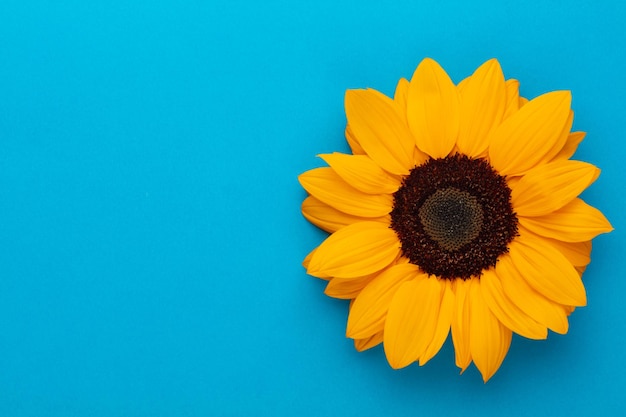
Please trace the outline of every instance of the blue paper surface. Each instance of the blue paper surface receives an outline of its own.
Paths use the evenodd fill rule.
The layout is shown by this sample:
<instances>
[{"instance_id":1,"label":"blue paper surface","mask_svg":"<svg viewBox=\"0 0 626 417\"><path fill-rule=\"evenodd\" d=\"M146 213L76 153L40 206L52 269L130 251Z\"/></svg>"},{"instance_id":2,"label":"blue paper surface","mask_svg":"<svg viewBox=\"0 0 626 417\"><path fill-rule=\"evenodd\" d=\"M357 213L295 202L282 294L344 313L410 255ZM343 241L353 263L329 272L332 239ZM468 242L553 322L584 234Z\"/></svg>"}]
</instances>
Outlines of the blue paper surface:
<instances>
[{"instance_id":1,"label":"blue paper surface","mask_svg":"<svg viewBox=\"0 0 626 417\"><path fill-rule=\"evenodd\" d=\"M625 343L624 185L625 3L618 1L481 1L299 2L277 1L3 1L0 7L0 381L0 416L192 416L225 415L319 416L514 415L620 415L626 407L623 350ZM391 95L399 77L409 77L424 56L437 59L457 83L490 57L498 58L507 77L521 80L521 94L531 98L550 90L569 89L573 92L574 129L589 132L574 157L600 166L603 175L582 196L605 213L617 231L595 239L591 264L584 276L589 305L571 315L569 333L538 342L516 337L500 370L485 386L473 365L459 377L450 340L429 364L393 372L380 347L360 354L344 336L348 304L323 295L323 282L306 275L300 260L326 236L302 218L299 207L305 196L296 175L322 164L315 154L345 150L343 97L346 89L372 87Z\"/></svg>"}]
</instances>

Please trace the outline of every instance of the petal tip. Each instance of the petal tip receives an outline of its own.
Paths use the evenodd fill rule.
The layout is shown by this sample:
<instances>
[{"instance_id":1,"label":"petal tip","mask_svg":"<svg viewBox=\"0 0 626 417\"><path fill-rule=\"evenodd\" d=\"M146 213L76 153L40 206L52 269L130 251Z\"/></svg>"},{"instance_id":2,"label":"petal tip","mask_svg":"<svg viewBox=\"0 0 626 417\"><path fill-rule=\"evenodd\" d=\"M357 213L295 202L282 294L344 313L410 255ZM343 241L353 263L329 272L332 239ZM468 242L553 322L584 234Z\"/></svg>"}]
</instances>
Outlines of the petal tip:
<instances>
[{"instance_id":1,"label":"petal tip","mask_svg":"<svg viewBox=\"0 0 626 417\"><path fill-rule=\"evenodd\" d=\"M572 96L572 94L570 90L558 90L551 92L546 94L546 95L550 95L554 97L560 98L562 100L567 103L567 107L569 108L571 104Z\"/></svg>"},{"instance_id":2,"label":"petal tip","mask_svg":"<svg viewBox=\"0 0 626 417\"><path fill-rule=\"evenodd\" d=\"M490 58L482 65L484 65L489 68L499 69L501 72L501 66L499 62L496 58Z\"/></svg>"}]
</instances>

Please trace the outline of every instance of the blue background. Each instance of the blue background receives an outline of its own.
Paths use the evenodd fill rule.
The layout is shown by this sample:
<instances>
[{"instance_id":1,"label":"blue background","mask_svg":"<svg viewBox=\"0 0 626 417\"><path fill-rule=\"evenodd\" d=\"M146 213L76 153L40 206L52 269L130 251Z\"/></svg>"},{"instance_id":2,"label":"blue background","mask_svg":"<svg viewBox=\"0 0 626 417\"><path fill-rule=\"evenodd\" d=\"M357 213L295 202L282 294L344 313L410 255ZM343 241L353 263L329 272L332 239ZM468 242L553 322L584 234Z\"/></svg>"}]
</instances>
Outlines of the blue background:
<instances>
[{"instance_id":1,"label":"blue background","mask_svg":"<svg viewBox=\"0 0 626 417\"><path fill-rule=\"evenodd\" d=\"M626 406L624 219L625 9L622 1L398 1L306 2L272 1L1 1L0 12L0 416L40 416L373 415L554 415L619 414ZM299 173L322 164L315 154L345 150L343 96L346 88L374 87L390 95L400 77L409 77L425 55L437 59L457 83L488 58L498 57L508 78L520 79L522 95L530 97L555 89L572 89L576 129L589 132L575 156L603 168L602 176L583 196L611 219L616 231L595 240L592 263L584 277L590 305L572 314L570 334L535 342L516 337L501 369L486 386L473 366L459 377L450 340L430 364L392 371L381 348L358 354L344 335L348 303L324 296L323 282L306 275L299 262L325 235L303 220L298 208L305 195L296 178Z\"/></svg>"}]
</instances>

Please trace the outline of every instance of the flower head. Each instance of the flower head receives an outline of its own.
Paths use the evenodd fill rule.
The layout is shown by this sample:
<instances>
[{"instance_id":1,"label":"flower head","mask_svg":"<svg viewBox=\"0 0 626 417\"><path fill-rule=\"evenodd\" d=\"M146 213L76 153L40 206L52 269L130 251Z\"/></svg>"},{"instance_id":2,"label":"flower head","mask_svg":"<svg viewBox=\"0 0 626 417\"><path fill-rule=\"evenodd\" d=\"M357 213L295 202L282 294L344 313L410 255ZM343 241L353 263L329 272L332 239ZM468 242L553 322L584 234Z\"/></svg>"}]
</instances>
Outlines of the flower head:
<instances>
[{"instance_id":1,"label":"flower head","mask_svg":"<svg viewBox=\"0 0 626 417\"><path fill-rule=\"evenodd\" d=\"M345 134L353 154L321 154L328 167L312 169L298 177L309 195L301 206L305 218L332 234L304 260L309 274L329 281L325 292L332 297L352 299L346 333L361 351L383 343L387 359L392 368L401 368L418 361L421 366L437 354L451 330L457 365L464 371L473 360L486 382L499 368L509 348L513 332L530 339L546 339L548 329L561 334L568 332L568 314L587 303L581 275L590 260L591 238L613 229L603 215L578 197L600 174L594 165L570 159L585 133L570 132L573 120L569 91L550 92L529 101L519 96L517 80L506 80L495 58L485 63L456 86L434 60L424 59L410 81L400 79L393 100L372 89L347 91L345 101L348 124Z\"/></svg>"}]
</instances>

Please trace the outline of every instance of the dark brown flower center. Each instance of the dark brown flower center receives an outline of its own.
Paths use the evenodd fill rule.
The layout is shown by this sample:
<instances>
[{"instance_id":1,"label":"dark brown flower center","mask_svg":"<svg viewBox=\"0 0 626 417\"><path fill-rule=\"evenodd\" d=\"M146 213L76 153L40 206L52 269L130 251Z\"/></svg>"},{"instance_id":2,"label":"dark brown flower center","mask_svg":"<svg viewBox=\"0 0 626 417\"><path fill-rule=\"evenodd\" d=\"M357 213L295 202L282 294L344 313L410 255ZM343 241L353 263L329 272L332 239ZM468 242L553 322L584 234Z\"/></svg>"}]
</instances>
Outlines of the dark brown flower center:
<instances>
[{"instance_id":1,"label":"dark brown flower center","mask_svg":"<svg viewBox=\"0 0 626 417\"><path fill-rule=\"evenodd\" d=\"M517 234L517 218L512 209L510 191L504 177L500 175L483 159L472 159L464 155L456 155L440 159L432 159L412 170L394 196L394 205L391 215L391 226L398 236L401 243L403 255L427 273L448 279L467 278L481 275L482 271L495 266L497 258L508 251L508 245Z\"/></svg>"},{"instance_id":2,"label":"dark brown flower center","mask_svg":"<svg viewBox=\"0 0 626 417\"><path fill-rule=\"evenodd\" d=\"M483 219L483 212L477 198L467 192L452 187L438 190L425 200L419 210L419 218L425 231L431 239L438 243L442 248L448 251L458 250L476 238L482 229Z\"/></svg>"}]
</instances>

